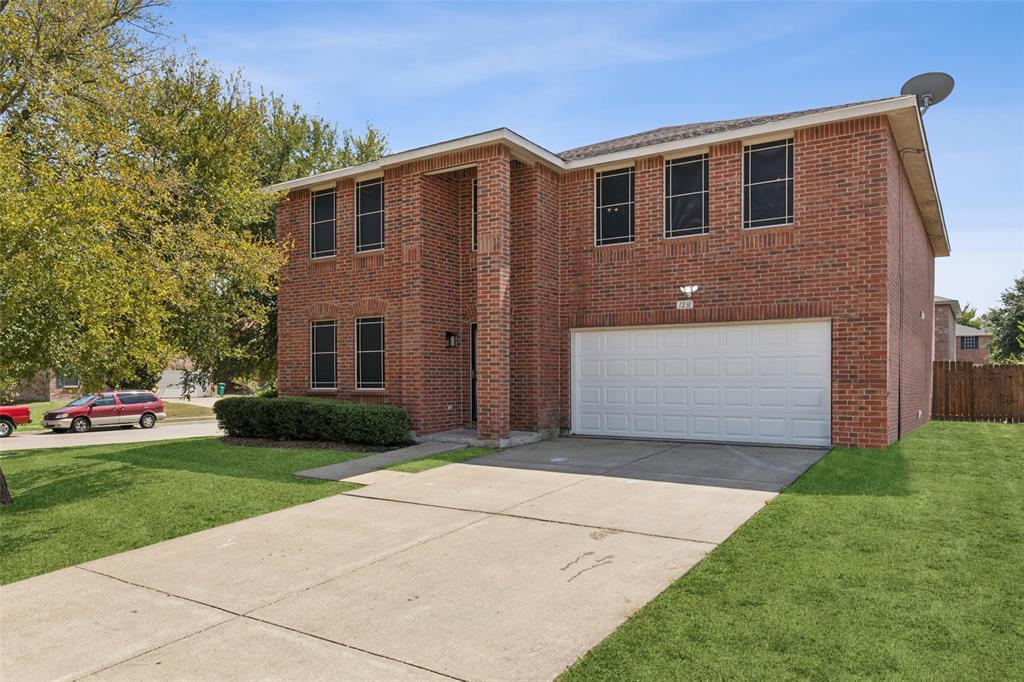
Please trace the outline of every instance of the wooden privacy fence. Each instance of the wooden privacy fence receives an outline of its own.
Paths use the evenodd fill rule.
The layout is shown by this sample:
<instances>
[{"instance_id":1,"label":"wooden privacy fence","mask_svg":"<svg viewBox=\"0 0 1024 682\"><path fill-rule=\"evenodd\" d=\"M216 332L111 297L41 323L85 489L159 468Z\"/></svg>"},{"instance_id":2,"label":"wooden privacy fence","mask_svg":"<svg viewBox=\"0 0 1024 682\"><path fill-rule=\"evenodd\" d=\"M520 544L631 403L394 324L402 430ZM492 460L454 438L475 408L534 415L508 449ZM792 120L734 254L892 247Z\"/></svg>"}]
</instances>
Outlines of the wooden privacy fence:
<instances>
[{"instance_id":1,"label":"wooden privacy fence","mask_svg":"<svg viewBox=\"0 0 1024 682\"><path fill-rule=\"evenodd\" d=\"M933 400L932 418L943 420L1024 422L1024 365L974 365L968 362L956 362L936 361L934 365Z\"/></svg>"}]
</instances>

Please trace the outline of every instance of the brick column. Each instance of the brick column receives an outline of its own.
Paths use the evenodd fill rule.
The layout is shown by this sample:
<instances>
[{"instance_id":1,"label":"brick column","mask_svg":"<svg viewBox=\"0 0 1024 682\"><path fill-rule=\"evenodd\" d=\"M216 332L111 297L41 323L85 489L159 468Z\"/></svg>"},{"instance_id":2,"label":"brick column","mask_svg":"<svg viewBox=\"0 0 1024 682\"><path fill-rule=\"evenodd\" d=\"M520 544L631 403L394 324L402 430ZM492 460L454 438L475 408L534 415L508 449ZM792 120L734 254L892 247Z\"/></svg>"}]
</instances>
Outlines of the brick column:
<instances>
[{"instance_id":1,"label":"brick column","mask_svg":"<svg viewBox=\"0 0 1024 682\"><path fill-rule=\"evenodd\" d=\"M477 168L478 210L477 293L477 388L478 412L477 429L479 438L489 440L505 438L510 434L510 343L511 321L510 275L511 267L510 238L510 161L507 148L498 146L493 157L481 160Z\"/></svg>"}]
</instances>

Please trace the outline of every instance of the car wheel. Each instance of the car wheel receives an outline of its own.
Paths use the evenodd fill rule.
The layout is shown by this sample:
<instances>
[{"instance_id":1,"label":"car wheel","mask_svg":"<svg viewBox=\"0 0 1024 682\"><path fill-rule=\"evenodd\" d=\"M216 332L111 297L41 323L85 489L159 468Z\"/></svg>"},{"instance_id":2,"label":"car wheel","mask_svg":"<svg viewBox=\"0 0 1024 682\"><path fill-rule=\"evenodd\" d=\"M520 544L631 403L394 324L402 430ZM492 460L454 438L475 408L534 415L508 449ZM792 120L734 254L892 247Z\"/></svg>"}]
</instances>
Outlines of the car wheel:
<instances>
[{"instance_id":1,"label":"car wheel","mask_svg":"<svg viewBox=\"0 0 1024 682\"><path fill-rule=\"evenodd\" d=\"M141 418L139 423L142 428L147 429L151 428L155 425L156 421L156 417L150 413L145 413Z\"/></svg>"},{"instance_id":2,"label":"car wheel","mask_svg":"<svg viewBox=\"0 0 1024 682\"><path fill-rule=\"evenodd\" d=\"M72 421L71 428L75 433L84 433L90 430L91 424L87 418L83 417L77 417Z\"/></svg>"},{"instance_id":3,"label":"car wheel","mask_svg":"<svg viewBox=\"0 0 1024 682\"><path fill-rule=\"evenodd\" d=\"M13 424L9 420L3 419L0 422L0 438L4 438L10 436L14 429Z\"/></svg>"}]
</instances>

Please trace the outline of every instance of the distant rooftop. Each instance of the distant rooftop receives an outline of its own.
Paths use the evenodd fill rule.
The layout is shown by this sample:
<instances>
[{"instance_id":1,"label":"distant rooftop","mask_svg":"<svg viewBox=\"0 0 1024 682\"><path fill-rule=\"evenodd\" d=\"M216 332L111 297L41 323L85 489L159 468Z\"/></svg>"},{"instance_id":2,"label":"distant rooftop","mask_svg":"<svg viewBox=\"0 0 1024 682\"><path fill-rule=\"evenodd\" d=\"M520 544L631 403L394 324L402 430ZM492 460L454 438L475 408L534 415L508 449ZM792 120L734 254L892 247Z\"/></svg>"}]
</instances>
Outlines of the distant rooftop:
<instances>
[{"instance_id":1,"label":"distant rooftop","mask_svg":"<svg viewBox=\"0 0 1024 682\"><path fill-rule=\"evenodd\" d=\"M970 336L991 336L991 333L983 328L976 328L960 324L956 324L955 337Z\"/></svg>"}]
</instances>

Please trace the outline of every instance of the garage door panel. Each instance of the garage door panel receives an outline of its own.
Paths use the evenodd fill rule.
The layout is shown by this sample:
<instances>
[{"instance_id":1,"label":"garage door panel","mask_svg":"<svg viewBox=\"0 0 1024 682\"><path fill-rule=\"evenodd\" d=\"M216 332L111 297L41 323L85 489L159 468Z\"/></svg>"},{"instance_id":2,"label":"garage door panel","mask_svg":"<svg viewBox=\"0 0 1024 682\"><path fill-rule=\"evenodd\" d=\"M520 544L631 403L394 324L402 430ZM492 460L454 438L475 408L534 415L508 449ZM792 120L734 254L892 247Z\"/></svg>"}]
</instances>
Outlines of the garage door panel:
<instances>
[{"instance_id":1,"label":"garage door panel","mask_svg":"<svg viewBox=\"0 0 1024 682\"><path fill-rule=\"evenodd\" d=\"M826 321L709 326L632 328L576 331L573 335L572 389L574 431L581 434L698 439L789 444L824 445L830 444L830 324Z\"/></svg>"}]
</instances>

